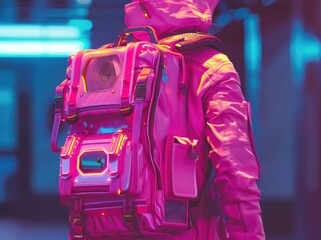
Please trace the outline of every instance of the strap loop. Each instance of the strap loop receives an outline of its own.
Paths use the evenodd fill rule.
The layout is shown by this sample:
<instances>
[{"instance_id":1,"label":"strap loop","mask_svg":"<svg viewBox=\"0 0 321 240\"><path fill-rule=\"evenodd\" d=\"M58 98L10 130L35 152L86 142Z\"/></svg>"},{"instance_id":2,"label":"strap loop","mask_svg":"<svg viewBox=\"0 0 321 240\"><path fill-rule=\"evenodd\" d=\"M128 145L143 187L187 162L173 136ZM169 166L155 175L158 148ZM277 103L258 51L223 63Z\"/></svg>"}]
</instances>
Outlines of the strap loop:
<instances>
[{"instance_id":1,"label":"strap loop","mask_svg":"<svg viewBox=\"0 0 321 240\"><path fill-rule=\"evenodd\" d=\"M60 152L61 148L57 147L57 140L59 132L60 126L61 121L65 121L64 108L64 94L66 90L68 87L68 79L65 79L61 84L57 86L56 91L56 93L54 105L54 119L51 136L51 148L53 152Z\"/></svg>"}]
</instances>

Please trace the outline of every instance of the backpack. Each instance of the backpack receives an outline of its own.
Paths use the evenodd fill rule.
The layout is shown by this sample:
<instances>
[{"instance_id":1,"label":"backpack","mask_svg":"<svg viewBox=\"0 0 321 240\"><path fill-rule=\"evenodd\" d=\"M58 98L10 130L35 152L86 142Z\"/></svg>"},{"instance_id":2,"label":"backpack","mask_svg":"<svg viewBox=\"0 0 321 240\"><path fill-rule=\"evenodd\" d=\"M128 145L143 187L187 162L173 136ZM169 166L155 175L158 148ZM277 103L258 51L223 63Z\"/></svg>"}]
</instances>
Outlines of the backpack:
<instances>
[{"instance_id":1,"label":"backpack","mask_svg":"<svg viewBox=\"0 0 321 240\"><path fill-rule=\"evenodd\" d=\"M59 191L61 204L69 208L69 224L70 228L69 239L101 239L105 238L122 239L140 237L164 237L185 231L190 227L189 214L189 205L199 197L197 186L196 171L198 156L198 139L190 139L188 135L186 113L187 109L184 59L182 51L206 45L221 49L221 42L214 36L204 33L188 33L176 35L158 42L154 31L151 27L127 28L120 34L116 44L108 44L98 49L82 50L70 57L65 80L56 89L54 122L52 130L51 145L52 150L60 153ZM64 144L61 148L57 148L57 138L61 122L67 122L69 130ZM150 41L125 42L125 37L142 32L149 34Z\"/></svg>"}]
</instances>

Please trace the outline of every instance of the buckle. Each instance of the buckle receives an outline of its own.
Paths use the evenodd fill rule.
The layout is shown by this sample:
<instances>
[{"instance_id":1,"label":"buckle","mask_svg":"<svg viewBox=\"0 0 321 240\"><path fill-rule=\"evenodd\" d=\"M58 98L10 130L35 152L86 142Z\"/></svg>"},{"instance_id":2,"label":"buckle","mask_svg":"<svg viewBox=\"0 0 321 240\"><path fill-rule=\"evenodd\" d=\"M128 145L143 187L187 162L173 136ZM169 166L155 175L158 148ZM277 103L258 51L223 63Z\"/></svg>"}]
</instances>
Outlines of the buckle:
<instances>
[{"instance_id":1,"label":"buckle","mask_svg":"<svg viewBox=\"0 0 321 240\"><path fill-rule=\"evenodd\" d=\"M78 115L76 114L72 114L74 115L67 116L66 119L68 123L76 123L78 119Z\"/></svg>"},{"instance_id":2,"label":"buckle","mask_svg":"<svg viewBox=\"0 0 321 240\"><path fill-rule=\"evenodd\" d=\"M54 101L55 113L61 113L63 109L63 97L61 96L55 96Z\"/></svg>"},{"instance_id":3,"label":"buckle","mask_svg":"<svg viewBox=\"0 0 321 240\"><path fill-rule=\"evenodd\" d=\"M132 198L130 197L125 197L124 200L124 212L123 216L124 222L132 222L133 220L134 210L132 206Z\"/></svg>"},{"instance_id":4,"label":"buckle","mask_svg":"<svg viewBox=\"0 0 321 240\"><path fill-rule=\"evenodd\" d=\"M81 238L85 237L83 235L83 228L81 219L76 217L72 219L72 234L74 237L75 238Z\"/></svg>"},{"instance_id":5,"label":"buckle","mask_svg":"<svg viewBox=\"0 0 321 240\"><path fill-rule=\"evenodd\" d=\"M123 215L124 222L132 222L133 218L133 211L134 213L133 209L130 209L130 211L126 213L125 211Z\"/></svg>"},{"instance_id":6,"label":"buckle","mask_svg":"<svg viewBox=\"0 0 321 240\"><path fill-rule=\"evenodd\" d=\"M138 82L136 83L135 94L135 101L144 101L146 97L146 85L147 87L146 81L141 81L143 82Z\"/></svg>"},{"instance_id":7,"label":"buckle","mask_svg":"<svg viewBox=\"0 0 321 240\"><path fill-rule=\"evenodd\" d=\"M122 116L126 116L131 114L132 112L132 106L128 106L126 107L121 107L120 109L120 113Z\"/></svg>"}]
</instances>

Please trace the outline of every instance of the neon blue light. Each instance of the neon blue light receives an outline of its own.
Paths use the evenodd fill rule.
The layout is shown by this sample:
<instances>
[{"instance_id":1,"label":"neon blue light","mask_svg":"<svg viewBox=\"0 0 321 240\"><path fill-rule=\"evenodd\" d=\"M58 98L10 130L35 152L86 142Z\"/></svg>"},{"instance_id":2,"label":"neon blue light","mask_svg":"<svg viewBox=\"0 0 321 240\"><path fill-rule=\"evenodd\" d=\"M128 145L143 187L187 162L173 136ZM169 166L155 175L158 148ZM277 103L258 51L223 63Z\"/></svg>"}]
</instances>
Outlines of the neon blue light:
<instances>
[{"instance_id":1,"label":"neon blue light","mask_svg":"<svg viewBox=\"0 0 321 240\"><path fill-rule=\"evenodd\" d=\"M0 108L3 113L5 113L5 117L0 119L0 130L1 134L0 143L0 149L12 150L17 147L17 108L17 97L15 92L12 87L5 87L6 82L12 81L14 76L8 72L4 71L0 71L1 80L0 93Z\"/></svg>"},{"instance_id":2,"label":"neon blue light","mask_svg":"<svg viewBox=\"0 0 321 240\"><path fill-rule=\"evenodd\" d=\"M8 24L0 25L0 57L66 57L75 52L81 49L90 48L90 43L88 39L89 34L85 34L92 28L92 22L88 20L70 20L69 25L47 25L25 24Z\"/></svg>"},{"instance_id":3,"label":"neon blue light","mask_svg":"<svg viewBox=\"0 0 321 240\"><path fill-rule=\"evenodd\" d=\"M40 38L53 39L73 39L81 37L81 33L78 27L72 26L58 26L60 25L54 26L32 25L14 24L16 25L0 25L0 38L4 39L9 38L15 38L22 39L20 38L36 39Z\"/></svg>"},{"instance_id":4,"label":"neon blue light","mask_svg":"<svg viewBox=\"0 0 321 240\"><path fill-rule=\"evenodd\" d=\"M221 15L217 18L216 23L219 27L223 27L227 25L228 23L232 21L232 16L230 14L226 13L227 14L223 14Z\"/></svg>"},{"instance_id":5,"label":"neon blue light","mask_svg":"<svg viewBox=\"0 0 321 240\"><path fill-rule=\"evenodd\" d=\"M92 29L93 25L92 21L91 21L87 19L72 19L68 21L68 25L71 26L77 27L77 28L82 30L83 31L90 31Z\"/></svg>"},{"instance_id":6,"label":"neon blue light","mask_svg":"<svg viewBox=\"0 0 321 240\"><path fill-rule=\"evenodd\" d=\"M13 104L14 100L15 100L14 93L12 89L0 89L0 97L1 95L0 101L0 105L4 105Z\"/></svg>"},{"instance_id":7,"label":"neon blue light","mask_svg":"<svg viewBox=\"0 0 321 240\"><path fill-rule=\"evenodd\" d=\"M81 49L88 48L89 46L89 41L87 40L43 40L25 41L21 40L9 41L10 40L2 41L0 39L0 57L66 57L75 52Z\"/></svg>"},{"instance_id":8,"label":"neon blue light","mask_svg":"<svg viewBox=\"0 0 321 240\"><path fill-rule=\"evenodd\" d=\"M247 92L250 100L255 100L255 95L258 91L260 86L259 77L260 72L261 68L262 50L262 43L260 31L259 21L259 17L255 14L251 14L245 19L244 23L245 33L244 31L245 38L244 45L245 43L244 49L246 73L247 88Z\"/></svg>"},{"instance_id":9,"label":"neon blue light","mask_svg":"<svg viewBox=\"0 0 321 240\"><path fill-rule=\"evenodd\" d=\"M261 69L262 55L262 42L261 37L259 17L255 14L250 14L244 21L244 53L245 61L246 83L246 92L248 100L251 104L252 108L253 128L254 134L257 134L258 126L259 102L260 74Z\"/></svg>"},{"instance_id":10,"label":"neon blue light","mask_svg":"<svg viewBox=\"0 0 321 240\"><path fill-rule=\"evenodd\" d=\"M121 129L123 127L119 128L114 128L110 127L108 128L102 127L100 128L99 128L98 132L99 134L114 133Z\"/></svg>"},{"instance_id":11,"label":"neon blue light","mask_svg":"<svg viewBox=\"0 0 321 240\"><path fill-rule=\"evenodd\" d=\"M304 30L301 20L294 20L292 24L292 31L290 43L290 47L291 61L293 78L296 84L301 84L303 80L305 73L307 63L311 61L318 61L321 57L321 44L319 39L314 35Z\"/></svg>"},{"instance_id":12,"label":"neon blue light","mask_svg":"<svg viewBox=\"0 0 321 240\"><path fill-rule=\"evenodd\" d=\"M240 8L236 10L235 10L234 14L237 19L244 19L250 15L251 14L248 8Z\"/></svg>"}]
</instances>

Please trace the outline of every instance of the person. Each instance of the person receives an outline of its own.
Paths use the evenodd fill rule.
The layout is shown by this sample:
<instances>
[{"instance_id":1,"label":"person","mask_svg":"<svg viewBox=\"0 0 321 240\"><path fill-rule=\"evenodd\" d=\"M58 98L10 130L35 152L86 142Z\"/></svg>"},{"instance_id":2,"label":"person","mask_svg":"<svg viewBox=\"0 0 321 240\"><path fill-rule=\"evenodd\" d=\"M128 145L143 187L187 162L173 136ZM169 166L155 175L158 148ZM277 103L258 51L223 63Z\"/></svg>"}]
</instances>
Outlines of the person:
<instances>
[{"instance_id":1,"label":"person","mask_svg":"<svg viewBox=\"0 0 321 240\"><path fill-rule=\"evenodd\" d=\"M188 123L190 138L203 139L202 146L203 151L198 162L197 179L201 181L208 180L207 188L203 183L203 190L199 203L191 208L192 227L185 232L169 239L213 240L220 239L243 240L265 239L260 206L260 192L257 186L257 181L259 177L259 166L254 148L250 124L250 108L242 93L238 74L227 56L212 48L204 46L205 47L189 50L183 53L187 70L186 79L188 102ZM132 2L125 5L125 23L127 27L150 26L154 28L158 38L162 39L175 34L190 32L207 32L212 23L212 13L220 0L132 0ZM217 201L222 213L214 206Z\"/></svg>"}]
</instances>

